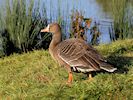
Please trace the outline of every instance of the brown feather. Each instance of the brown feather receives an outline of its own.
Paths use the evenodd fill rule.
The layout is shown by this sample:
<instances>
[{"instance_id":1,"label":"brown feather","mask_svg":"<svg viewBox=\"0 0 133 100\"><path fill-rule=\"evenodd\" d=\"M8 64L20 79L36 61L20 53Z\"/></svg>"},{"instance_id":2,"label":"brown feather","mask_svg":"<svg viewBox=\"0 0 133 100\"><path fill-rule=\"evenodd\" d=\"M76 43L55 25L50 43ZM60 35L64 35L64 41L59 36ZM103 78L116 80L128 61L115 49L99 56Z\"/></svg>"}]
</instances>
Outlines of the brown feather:
<instances>
[{"instance_id":1,"label":"brown feather","mask_svg":"<svg viewBox=\"0 0 133 100\"><path fill-rule=\"evenodd\" d=\"M80 39L74 39L76 38L69 39L62 41L61 40L61 30L60 26L56 23L52 24L51 24L45 29L43 30L50 30L48 31L53 33L53 35L52 40L49 47L49 51L52 57L62 65L66 66L69 72L71 72L70 66L74 68L74 69L82 72L97 71L101 69L105 70L109 72L112 72L116 70L116 68L113 68L113 66L107 63L104 59L97 51L97 50L90 45L88 44L84 41Z\"/></svg>"}]
</instances>

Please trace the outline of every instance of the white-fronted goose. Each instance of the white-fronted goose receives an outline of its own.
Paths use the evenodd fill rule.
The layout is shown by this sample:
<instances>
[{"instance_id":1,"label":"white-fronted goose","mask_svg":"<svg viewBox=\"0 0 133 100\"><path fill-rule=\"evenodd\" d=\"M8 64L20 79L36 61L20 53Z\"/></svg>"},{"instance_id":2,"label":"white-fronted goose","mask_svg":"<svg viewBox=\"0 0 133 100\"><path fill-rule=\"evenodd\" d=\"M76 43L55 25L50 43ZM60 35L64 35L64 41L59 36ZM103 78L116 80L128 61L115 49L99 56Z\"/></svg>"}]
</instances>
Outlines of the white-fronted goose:
<instances>
[{"instance_id":1,"label":"white-fronted goose","mask_svg":"<svg viewBox=\"0 0 133 100\"><path fill-rule=\"evenodd\" d=\"M53 34L52 39L52 40L49 47L49 51L53 59L55 59L61 65L65 66L67 69L69 73L68 83L69 82L71 83L73 79L72 75L72 71L71 69L72 67L74 71L78 71L86 73L89 73L93 71L98 71L102 69L107 71L110 72L114 72L117 68L112 67L112 65L108 64L103 58L92 46L87 44L86 42L81 39L71 38L72 39L67 39L63 41L61 41L62 36L61 32L61 28L59 24L55 23L51 23L53 24L49 24L46 28L41 30L41 32L49 32ZM90 79L91 78L91 74L89 74Z\"/></svg>"}]
</instances>

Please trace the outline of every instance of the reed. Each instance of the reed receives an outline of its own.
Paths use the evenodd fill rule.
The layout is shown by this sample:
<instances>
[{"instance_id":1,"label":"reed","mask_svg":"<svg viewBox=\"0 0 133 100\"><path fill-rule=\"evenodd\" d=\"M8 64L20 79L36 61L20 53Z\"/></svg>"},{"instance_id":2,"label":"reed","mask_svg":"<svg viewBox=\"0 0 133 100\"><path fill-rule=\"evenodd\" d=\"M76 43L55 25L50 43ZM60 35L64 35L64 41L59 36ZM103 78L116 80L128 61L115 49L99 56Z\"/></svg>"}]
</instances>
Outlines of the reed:
<instances>
[{"instance_id":1,"label":"reed","mask_svg":"<svg viewBox=\"0 0 133 100\"><path fill-rule=\"evenodd\" d=\"M118 0L112 0L112 6L113 4L112 8L113 12L112 10L114 21L114 26L116 35L116 39L117 38L123 39L127 37L123 34L127 34L124 32L126 29L127 23L128 25L126 18L125 20L126 9L127 5L126 0L120 0L122 1Z\"/></svg>"},{"instance_id":2,"label":"reed","mask_svg":"<svg viewBox=\"0 0 133 100\"><path fill-rule=\"evenodd\" d=\"M34 0L26 1L28 0L6 0L6 4L5 9L6 9L4 19L0 19L5 21L1 22L0 20L1 26L2 24L7 32L4 34L8 34L9 38L9 42L10 40L13 44L15 48L17 48L18 51L22 52L26 52L30 49L28 48L32 48L33 43L34 45L34 40L38 33L39 33L40 29L41 28L45 26L46 21L42 20L41 17L39 9L40 9L40 4L39 2L34 5ZM1 14L3 13L1 12L0 12ZM43 13L45 13L44 11Z\"/></svg>"},{"instance_id":3,"label":"reed","mask_svg":"<svg viewBox=\"0 0 133 100\"><path fill-rule=\"evenodd\" d=\"M113 28L114 26L115 36L115 40L119 39L132 38L133 38L133 30L132 26L133 26L132 20L133 12L133 7L132 0L109 0L111 1L105 0L97 0L97 2L103 6L103 10L106 12L109 12L111 15L114 21L113 20L114 25ZM112 40L114 40L113 38Z\"/></svg>"}]
</instances>

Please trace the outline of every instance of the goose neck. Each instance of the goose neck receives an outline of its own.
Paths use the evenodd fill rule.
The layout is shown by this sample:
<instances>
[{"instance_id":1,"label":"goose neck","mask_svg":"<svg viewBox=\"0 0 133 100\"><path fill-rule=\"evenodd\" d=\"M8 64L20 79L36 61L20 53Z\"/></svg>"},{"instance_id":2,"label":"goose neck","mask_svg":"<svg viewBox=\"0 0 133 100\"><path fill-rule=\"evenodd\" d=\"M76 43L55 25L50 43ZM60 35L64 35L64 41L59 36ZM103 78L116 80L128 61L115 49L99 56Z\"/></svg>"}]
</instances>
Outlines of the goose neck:
<instances>
[{"instance_id":1,"label":"goose neck","mask_svg":"<svg viewBox=\"0 0 133 100\"><path fill-rule=\"evenodd\" d=\"M50 47L48 48L54 49L61 41L61 34L54 34L52 37L52 42L51 40Z\"/></svg>"}]
</instances>

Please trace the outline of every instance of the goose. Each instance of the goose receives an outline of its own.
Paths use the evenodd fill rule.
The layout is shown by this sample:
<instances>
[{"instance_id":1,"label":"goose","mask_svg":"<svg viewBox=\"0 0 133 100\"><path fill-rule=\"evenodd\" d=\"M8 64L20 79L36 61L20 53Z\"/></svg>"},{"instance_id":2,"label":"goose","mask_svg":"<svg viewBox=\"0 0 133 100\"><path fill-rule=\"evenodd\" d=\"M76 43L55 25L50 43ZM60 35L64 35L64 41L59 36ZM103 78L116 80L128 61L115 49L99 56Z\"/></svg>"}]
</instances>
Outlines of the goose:
<instances>
[{"instance_id":1,"label":"goose","mask_svg":"<svg viewBox=\"0 0 133 100\"><path fill-rule=\"evenodd\" d=\"M42 31L39 32L47 32L52 33L52 39L49 46L49 52L53 59L59 63L59 65L64 66L68 72L68 83L72 83L73 79L73 71L79 71L77 72L87 73L89 79L92 79L92 72L103 70L107 71L108 72L113 72L118 69L116 68L115 68L110 64L99 54L97 50L90 45L86 43L87 42L81 39L75 38L67 39L62 41L62 37L61 28L59 24L57 23L51 23L45 28L40 30Z\"/></svg>"}]
</instances>

